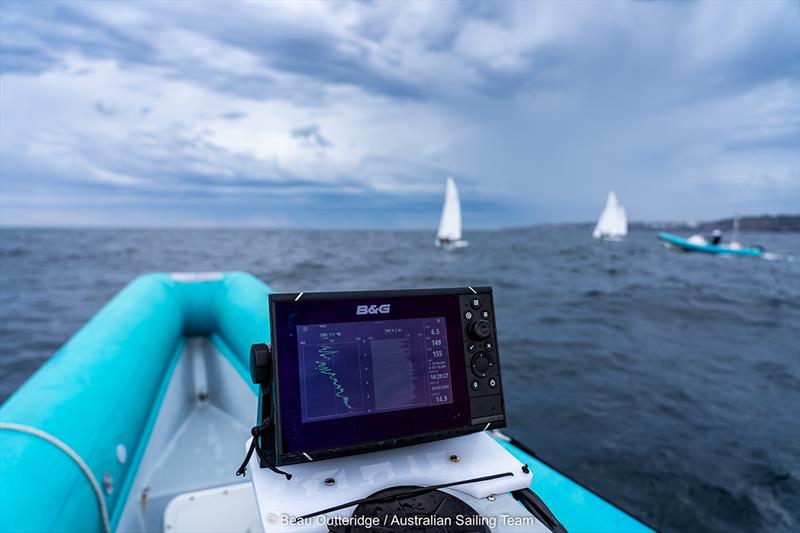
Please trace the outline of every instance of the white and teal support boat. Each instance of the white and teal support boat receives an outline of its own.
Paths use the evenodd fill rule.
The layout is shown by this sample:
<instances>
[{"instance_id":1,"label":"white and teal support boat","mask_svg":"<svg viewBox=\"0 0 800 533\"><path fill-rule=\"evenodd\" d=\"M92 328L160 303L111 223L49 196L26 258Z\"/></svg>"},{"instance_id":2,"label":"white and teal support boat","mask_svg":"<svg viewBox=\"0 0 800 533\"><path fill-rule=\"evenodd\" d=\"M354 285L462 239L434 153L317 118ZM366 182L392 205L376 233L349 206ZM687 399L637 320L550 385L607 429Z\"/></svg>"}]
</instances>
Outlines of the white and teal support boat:
<instances>
[{"instance_id":1,"label":"white and teal support boat","mask_svg":"<svg viewBox=\"0 0 800 533\"><path fill-rule=\"evenodd\" d=\"M667 247L687 252L699 252L713 254L723 254L756 257L761 257L765 255L763 248L752 246L747 248L736 242L732 242L727 244L713 244L709 242L703 237L696 235L686 238L665 232L659 232L657 236Z\"/></svg>"},{"instance_id":2,"label":"white and teal support boat","mask_svg":"<svg viewBox=\"0 0 800 533\"><path fill-rule=\"evenodd\" d=\"M261 531L263 526L249 479L234 475L245 450L245 442L256 416L256 397L247 364L251 344L269 340L268 286L246 273L218 274L152 274L139 277L116 296L0 407L0 532L103 531ZM569 532L650 532L647 526L543 462L513 440L494 433L507 452L532 468L532 487Z\"/></svg>"}]
</instances>

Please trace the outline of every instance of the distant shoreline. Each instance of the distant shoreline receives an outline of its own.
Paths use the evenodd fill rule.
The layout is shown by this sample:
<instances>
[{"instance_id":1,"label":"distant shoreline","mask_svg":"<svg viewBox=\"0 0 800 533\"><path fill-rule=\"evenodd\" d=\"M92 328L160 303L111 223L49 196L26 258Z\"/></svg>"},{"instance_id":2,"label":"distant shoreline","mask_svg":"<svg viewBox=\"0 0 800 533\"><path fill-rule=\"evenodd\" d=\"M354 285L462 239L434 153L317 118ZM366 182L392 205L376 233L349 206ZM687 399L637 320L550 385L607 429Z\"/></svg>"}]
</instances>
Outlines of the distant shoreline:
<instances>
[{"instance_id":1,"label":"distant shoreline","mask_svg":"<svg viewBox=\"0 0 800 533\"><path fill-rule=\"evenodd\" d=\"M726 233L733 231L734 218L726 218L710 221L692 222L658 221L645 222L641 221L629 221L629 231L653 231L664 230L684 232L709 232L715 229L719 229ZM800 215L763 215L759 216L739 216L739 231L746 232L781 233L800 233ZM585 227L590 228L594 226L595 222L567 222L563 223L545 223L511 227L506 229L516 229L540 227Z\"/></svg>"},{"instance_id":2,"label":"distant shoreline","mask_svg":"<svg viewBox=\"0 0 800 533\"><path fill-rule=\"evenodd\" d=\"M66 225L62 226L40 225L16 225L0 224L0 230L19 229L54 230L156 230L194 231L213 230L269 231L338 231L405 232L436 231L428 228L360 228L356 227L322 228L305 227L301 228L223 225L195 226L98 226ZM657 221L648 222L634 221L629 222L629 231L651 231L664 230L684 232L709 232L717 228L727 233L732 231L734 218L726 218L710 221L695 222ZM743 232L787 233L800 233L800 215L783 215L739 216L739 230ZM593 227L596 222L569 222L549 223L545 222L488 229L464 228L467 233L477 231L505 231L518 229L552 227Z\"/></svg>"},{"instance_id":3,"label":"distant shoreline","mask_svg":"<svg viewBox=\"0 0 800 533\"><path fill-rule=\"evenodd\" d=\"M739 231L748 232L800 232L800 215L777 215L773 216L764 215L760 216L748 216L738 217L739 223ZM631 223L631 227L638 229L665 229L710 231L716 228L726 232L733 231L734 221L733 217L711 221L699 222L695 224L683 223Z\"/></svg>"}]
</instances>

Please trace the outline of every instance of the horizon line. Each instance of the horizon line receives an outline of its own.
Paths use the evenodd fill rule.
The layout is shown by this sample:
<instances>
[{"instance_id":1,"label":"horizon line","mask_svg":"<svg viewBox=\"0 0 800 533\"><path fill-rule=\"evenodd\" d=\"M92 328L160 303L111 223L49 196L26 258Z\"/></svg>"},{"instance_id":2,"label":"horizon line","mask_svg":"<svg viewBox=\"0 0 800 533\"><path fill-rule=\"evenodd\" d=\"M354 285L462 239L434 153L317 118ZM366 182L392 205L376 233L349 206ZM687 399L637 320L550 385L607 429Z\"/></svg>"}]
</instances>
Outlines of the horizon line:
<instances>
[{"instance_id":1,"label":"horizon line","mask_svg":"<svg viewBox=\"0 0 800 533\"><path fill-rule=\"evenodd\" d=\"M125 225L105 224L99 225L66 223L59 226L48 224L17 224L0 223L0 230L11 229L25 229L58 230L63 229L118 230L162 230L166 229L181 230L274 230L307 231L404 231L412 232L427 231L436 232L436 227L382 227L372 228L343 226L333 228L327 227L295 227L279 225L260 225L214 224L182 225L172 224L154 225ZM736 218L740 219L777 218L800 218L800 212L753 215L740 215L710 220L639 220L629 221L630 226L656 226L660 225L673 228L689 228L712 223L732 221ZM487 232L553 226L590 226L597 223L593 221L569 221L567 222L536 222L528 224L501 226L494 228L475 228L468 226L463 227L465 231L483 231Z\"/></svg>"}]
</instances>

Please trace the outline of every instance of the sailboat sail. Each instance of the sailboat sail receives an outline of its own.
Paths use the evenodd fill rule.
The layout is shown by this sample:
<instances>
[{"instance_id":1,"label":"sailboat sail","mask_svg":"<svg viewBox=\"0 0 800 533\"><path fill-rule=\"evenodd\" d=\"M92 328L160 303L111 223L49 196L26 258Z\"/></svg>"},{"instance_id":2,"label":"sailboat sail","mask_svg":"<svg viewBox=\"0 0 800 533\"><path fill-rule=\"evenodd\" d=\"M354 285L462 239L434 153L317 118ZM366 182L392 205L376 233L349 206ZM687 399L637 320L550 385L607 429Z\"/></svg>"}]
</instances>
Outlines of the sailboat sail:
<instances>
[{"instance_id":1,"label":"sailboat sail","mask_svg":"<svg viewBox=\"0 0 800 533\"><path fill-rule=\"evenodd\" d=\"M449 242L460 241L462 236L461 225L461 210L458 192L454 181L452 177L447 177L445 200L441 216L437 237L437 242Z\"/></svg>"},{"instance_id":2,"label":"sailboat sail","mask_svg":"<svg viewBox=\"0 0 800 533\"><path fill-rule=\"evenodd\" d=\"M627 235L627 218L625 210L619 202L615 192L609 192L606 205L594 229L593 234L593 238L621 238Z\"/></svg>"}]
</instances>

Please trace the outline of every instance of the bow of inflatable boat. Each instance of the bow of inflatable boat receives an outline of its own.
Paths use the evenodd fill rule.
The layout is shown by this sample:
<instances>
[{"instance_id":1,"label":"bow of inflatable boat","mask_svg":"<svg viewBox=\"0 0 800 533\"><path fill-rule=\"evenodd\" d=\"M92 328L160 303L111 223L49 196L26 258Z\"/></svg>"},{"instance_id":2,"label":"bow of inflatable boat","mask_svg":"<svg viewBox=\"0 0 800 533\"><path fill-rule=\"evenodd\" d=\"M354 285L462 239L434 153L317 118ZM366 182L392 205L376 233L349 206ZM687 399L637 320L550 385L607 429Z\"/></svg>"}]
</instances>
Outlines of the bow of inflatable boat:
<instances>
[{"instance_id":1,"label":"bow of inflatable boat","mask_svg":"<svg viewBox=\"0 0 800 533\"><path fill-rule=\"evenodd\" d=\"M244 443L256 414L255 386L249 380L248 359L251 344L268 342L270 336L267 297L272 289L249 274L149 274L136 279L107 304L0 407L2 450L0 454L0 531L101 531L260 530L262 523L249 479L236 478L235 471L244 451ZM568 531L646 531L650 528L546 465L510 440L497 436L509 453L533 469L533 487Z\"/></svg>"}]
</instances>

